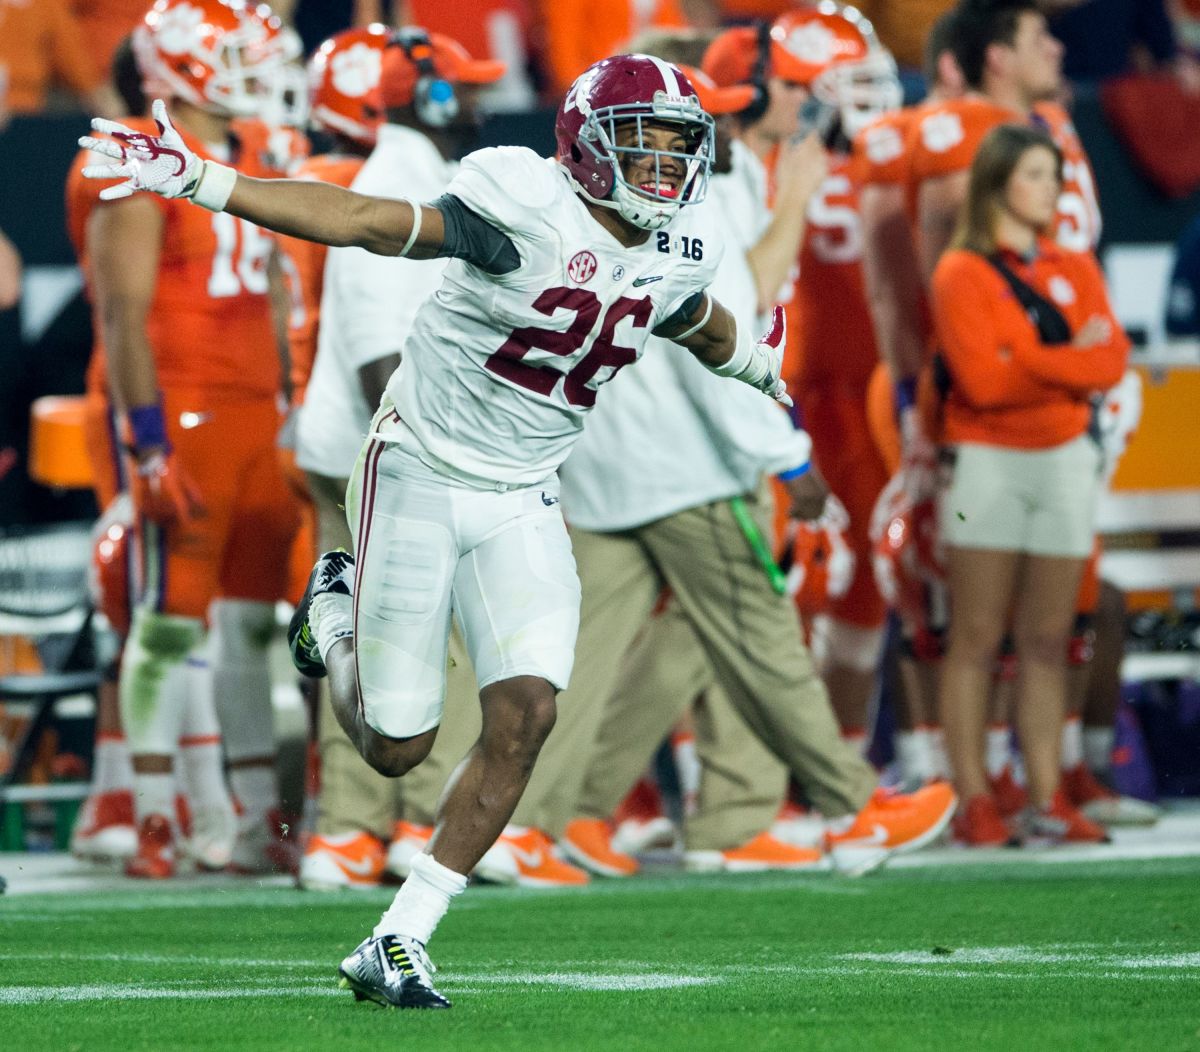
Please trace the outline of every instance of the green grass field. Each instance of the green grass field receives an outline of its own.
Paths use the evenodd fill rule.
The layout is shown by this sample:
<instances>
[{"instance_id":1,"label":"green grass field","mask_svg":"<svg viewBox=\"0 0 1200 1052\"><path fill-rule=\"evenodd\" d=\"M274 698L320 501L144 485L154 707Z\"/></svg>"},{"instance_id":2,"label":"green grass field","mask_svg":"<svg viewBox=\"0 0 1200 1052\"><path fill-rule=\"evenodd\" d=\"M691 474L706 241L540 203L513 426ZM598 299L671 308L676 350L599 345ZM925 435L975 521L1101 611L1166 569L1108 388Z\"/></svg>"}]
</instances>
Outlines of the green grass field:
<instances>
[{"instance_id":1,"label":"green grass field","mask_svg":"<svg viewBox=\"0 0 1200 1052\"><path fill-rule=\"evenodd\" d=\"M457 1003L449 1013L395 1012L356 1002L334 984L336 962L367 932L391 896L385 892L328 896L223 881L211 887L24 896L0 899L0 1050L363 1049L655 1049L811 1049L1200 1050L1200 858L1062 865L1001 864L891 870L856 882L829 876L652 877L564 893L474 887L457 903L431 944L442 990Z\"/></svg>"}]
</instances>

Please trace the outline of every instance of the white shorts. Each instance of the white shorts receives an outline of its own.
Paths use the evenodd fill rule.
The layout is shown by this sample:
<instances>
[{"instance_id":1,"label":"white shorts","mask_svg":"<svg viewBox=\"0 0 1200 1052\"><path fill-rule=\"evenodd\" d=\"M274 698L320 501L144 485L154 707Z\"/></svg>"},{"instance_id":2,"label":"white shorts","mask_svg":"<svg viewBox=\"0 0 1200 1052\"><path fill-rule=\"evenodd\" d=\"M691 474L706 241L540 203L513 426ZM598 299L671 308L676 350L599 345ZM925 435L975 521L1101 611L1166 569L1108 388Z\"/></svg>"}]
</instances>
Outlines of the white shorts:
<instances>
[{"instance_id":1,"label":"white shorts","mask_svg":"<svg viewBox=\"0 0 1200 1052\"><path fill-rule=\"evenodd\" d=\"M386 404L380 411L349 482L346 503L357 563L354 603L355 650L360 699L368 724L384 736L407 739L439 724L445 697L448 639L451 615L459 620L480 687L522 674L544 678L559 690L565 689L572 669L579 618L580 588L567 531L560 510L557 476L533 487L514 488L500 484L469 484L427 464L413 434Z\"/></svg>"},{"instance_id":2,"label":"white shorts","mask_svg":"<svg viewBox=\"0 0 1200 1052\"><path fill-rule=\"evenodd\" d=\"M1084 558L1090 554L1094 539L1096 508L1100 487L1101 453L1095 441L1085 435L1050 449L1030 450L966 443L956 446L952 477L940 500L940 529L943 542L956 547L1024 552L1038 556Z\"/></svg>"}]
</instances>

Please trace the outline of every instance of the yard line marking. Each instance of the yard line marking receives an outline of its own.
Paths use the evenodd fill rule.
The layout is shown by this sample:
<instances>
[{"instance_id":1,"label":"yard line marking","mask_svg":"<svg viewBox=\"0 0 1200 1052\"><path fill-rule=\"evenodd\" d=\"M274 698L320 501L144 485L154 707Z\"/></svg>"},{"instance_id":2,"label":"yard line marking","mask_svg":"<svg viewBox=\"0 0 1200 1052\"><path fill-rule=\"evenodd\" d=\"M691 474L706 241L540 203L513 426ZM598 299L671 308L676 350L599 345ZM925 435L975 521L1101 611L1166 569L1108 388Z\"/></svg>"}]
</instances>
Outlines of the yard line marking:
<instances>
[{"instance_id":1,"label":"yard line marking","mask_svg":"<svg viewBox=\"0 0 1200 1052\"><path fill-rule=\"evenodd\" d=\"M468 982L492 985L537 985L579 990L620 991L654 990L711 985L724 981L721 977L667 973L613 974L578 972L515 972L503 973L469 972L464 975ZM447 988L453 987L453 982L446 981Z\"/></svg>"},{"instance_id":2,"label":"yard line marking","mask_svg":"<svg viewBox=\"0 0 1200 1052\"><path fill-rule=\"evenodd\" d=\"M149 987L137 985L109 984L64 987L52 986L26 986L0 987L0 1005L27 1005L51 1002L86 1002L101 1001L230 999L273 998L299 996L347 996L331 982L328 986L242 987L221 986L169 987Z\"/></svg>"}]
</instances>

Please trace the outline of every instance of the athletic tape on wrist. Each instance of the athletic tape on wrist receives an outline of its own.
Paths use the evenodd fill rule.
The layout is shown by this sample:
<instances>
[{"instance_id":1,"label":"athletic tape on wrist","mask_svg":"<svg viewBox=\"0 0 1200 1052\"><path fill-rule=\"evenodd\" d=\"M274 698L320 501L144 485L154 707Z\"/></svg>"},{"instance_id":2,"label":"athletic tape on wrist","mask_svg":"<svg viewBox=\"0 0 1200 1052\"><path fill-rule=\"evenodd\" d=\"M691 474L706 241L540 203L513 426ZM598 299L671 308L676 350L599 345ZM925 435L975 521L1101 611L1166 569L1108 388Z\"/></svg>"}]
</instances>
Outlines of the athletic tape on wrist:
<instances>
[{"instance_id":1,"label":"athletic tape on wrist","mask_svg":"<svg viewBox=\"0 0 1200 1052\"><path fill-rule=\"evenodd\" d=\"M237 171L231 167L207 160L202 162L203 168L198 182L192 196L192 202L208 210L215 212L222 212L227 204L237 180Z\"/></svg>"}]
</instances>

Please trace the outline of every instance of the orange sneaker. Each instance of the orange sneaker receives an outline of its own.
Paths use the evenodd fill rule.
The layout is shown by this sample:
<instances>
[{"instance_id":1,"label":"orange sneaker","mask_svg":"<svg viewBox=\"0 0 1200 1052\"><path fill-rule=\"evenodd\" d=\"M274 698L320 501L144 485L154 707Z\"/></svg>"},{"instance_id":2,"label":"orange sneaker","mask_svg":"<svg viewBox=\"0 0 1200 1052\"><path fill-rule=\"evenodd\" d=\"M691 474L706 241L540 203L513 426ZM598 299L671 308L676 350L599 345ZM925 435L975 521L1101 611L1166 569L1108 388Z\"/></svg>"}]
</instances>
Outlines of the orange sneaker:
<instances>
[{"instance_id":1,"label":"orange sneaker","mask_svg":"<svg viewBox=\"0 0 1200 1052\"><path fill-rule=\"evenodd\" d=\"M1011 818L1027 807L1028 801L1027 792L1015 779L1011 766L1005 766L1000 775L988 779L991 793L1002 818Z\"/></svg>"},{"instance_id":2,"label":"orange sneaker","mask_svg":"<svg viewBox=\"0 0 1200 1052\"><path fill-rule=\"evenodd\" d=\"M691 850L684 853L684 868L693 872L759 872L771 870L799 870L828 868L823 852L814 848L795 847L778 840L768 832L763 832L739 847L723 851L709 850Z\"/></svg>"},{"instance_id":3,"label":"orange sneaker","mask_svg":"<svg viewBox=\"0 0 1200 1052\"><path fill-rule=\"evenodd\" d=\"M1160 809L1152 803L1132 797L1122 796L1104 785L1083 762L1076 767L1062 773L1062 787L1070 803L1091 821L1106 826L1153 826L1161 816Z\"/></svg>"},{"instance_id":4,"label":"orange sneaker","mask_svg":"<svg viewBox=\"0 0 1200 1052\"><path fill-rule=\"evenodd\" d=\"M555 853L554 844L546 834L539 829L509 826L476 866L472 873L478 878L490 882L536 888L584 886L591 880L585 871L562 860Z\"/></svg>"},{"instance_id":5,"label":"orange sneaker","mask_svg":"<svg viewBox=\"0 0 1200 1052\"><path fill-rule=\"evenodd\" d=\"M384 868L384 848L379 839L368 833L362 832L328 836L312 835L300 863L298 880L299 886L307 890L366 889L378 887Z\"/></svg>"},{"instance_id":6,"label":"orange sneaker","mask_svg":"<svg viewBox=\"0 0 1200 1052\"><path fill-rule=\"evenodd\" d=\"M956 794L948 783L937 782L906 795L878 787L865 806L847 823L847 819L831 822L825 834L825 846L837 871L848 876L861 876L879 867L893 854L915 851L935 840L949 824L957 803Z\"/></svg>"},{"instance_id":7,"label":"orange sneaker","mask_svg":"<svg viewBox=\"0 0 1200 1052\"><path fill-rule=\"evenodd\" d=\"M1019 818L1018 823L1022 839L1055 843L1107 843L1111 840L1103 827L1091 821L1073 806L1061 787L1055 794L1048 808L1043 809L1027 808Z\"/></svg>"},{"instance_id":8,"label":"orange sneaker","mask_svg":"<svg viewBox=\"0 0 1200 1052\"><path fill-rule=\"evenodd\" d=\"M628 877L637 873L640 866L635 858L614 849L612 827L605 819L577 818L568 823L559 844L561 851L572 861L591 873L608 877Z\"/></svg>"},{"instance_id":9,"label":"orange sneaker","mask_svg":"<svg viewBox=\"0 0 1200 1052\"><path fill-rule=\"evenodd\" d=\"M988 794L980 794L966 801L955 817L953 826L955 838L968 846L1003 846L1012 842L1012 833L994 798Z\"/></svg>"},{"instance_id":10,"label":"orange sneaker","mask_svg":"<svg viewBox=\"0 0 1200 1052\"><path fill-rule=\"evenodd\" d=\"M160 814L150 814L144 818L138 830L136 855L126 863L124 873L130 877L145 879L166 879L175 875L175 857L173 835L168 819Z\"/></svg>"},{"instance_id":11,"label":"orange sneaker","mask_svg":"<svg viewBox=\"0 0 1200 1052\"><path fill-rule=\"evenodd\" d=\"M138 851L138 837L134 814L133 795L129 789L89 794L80 810L73 828L70 843L70 852L80 859L101 861L131 858Z\"/></svg>"},{"instance_id":12,"label":"orange sneaker","mask_svg":"<svg viewBox=\"0 0 1200 1052\"><path fill-rule=\"evenodd\" d=\"M402 880L407 878L410 872L412 860L425 849L433 834L433 826L421 825L402 820L395 824L392 839L388 847L384 869L386 873Z\"/></svg>"}]
</instances>

